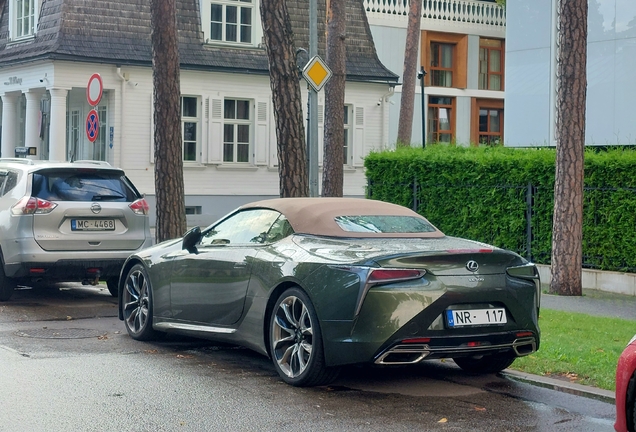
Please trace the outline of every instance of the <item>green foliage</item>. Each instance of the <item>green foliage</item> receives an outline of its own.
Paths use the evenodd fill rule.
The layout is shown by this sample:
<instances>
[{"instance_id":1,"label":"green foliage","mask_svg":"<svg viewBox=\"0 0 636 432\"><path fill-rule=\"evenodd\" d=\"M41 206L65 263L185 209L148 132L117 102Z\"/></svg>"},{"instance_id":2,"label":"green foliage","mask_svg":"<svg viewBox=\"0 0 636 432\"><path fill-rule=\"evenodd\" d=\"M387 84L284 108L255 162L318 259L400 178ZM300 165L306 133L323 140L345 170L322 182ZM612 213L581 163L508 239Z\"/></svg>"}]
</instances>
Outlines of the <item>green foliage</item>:
<instances>
[{"instance_id":1,"label":"green foliage","mask_svg":"<svg viewBox=\"0 0 636 432\"><path fill-rule=\"evenodd\" d=\"M547 148L519 149L500 147L460 147L441 145L430 145L425 148L401 148L397 150L370 154L365 161L368 184L367 197L396 203L415 209L448 235L470 238L513 250L539 263L550 264L555 166L555 150ZM583 245L584 265L605 270L636 270L636 242L632 241L636 233L636 151L625 149L611 149L606 151L588 150L585 155L585 179ZM528 199L531 204L531 240L527 240Z\"/></svg>"},{"instance_id":2,"label":"green foliage","mask_svg":"<svg viewBox=\"0 0 636 432\"><path fill-rule=\"evenodd\" d=\"M537 375L560 377L582 384L590 385L609 390L615 390L615 374L617 361L624 348L633 335L634 322L615 318L598 317L582 314L543 309L540 314L541 342L539 350L531 355L517 359L510 368Z\"/></svg>"}]
</instances>

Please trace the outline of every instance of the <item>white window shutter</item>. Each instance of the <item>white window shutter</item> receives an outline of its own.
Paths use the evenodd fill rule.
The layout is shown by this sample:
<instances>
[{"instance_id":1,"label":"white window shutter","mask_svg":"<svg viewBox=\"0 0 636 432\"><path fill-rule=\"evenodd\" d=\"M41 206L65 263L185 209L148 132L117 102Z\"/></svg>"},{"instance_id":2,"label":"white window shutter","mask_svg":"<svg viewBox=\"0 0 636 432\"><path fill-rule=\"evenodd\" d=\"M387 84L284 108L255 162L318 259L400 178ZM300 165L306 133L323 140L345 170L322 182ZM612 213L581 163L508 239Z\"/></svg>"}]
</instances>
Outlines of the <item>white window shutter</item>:
<instances>
[{"instance_id":1,"label":"white window shutter","mask_svg":"<svg viewBox=\"0 0 636 432\"><path fill-rule=\"evenodd\" d=\"M351 163L355 167L360 167L364 166L364 123L364 107L355 107L354 112L355 112L354 125L353 150L352 155L353 159Z\"/></svg>"},{"instance_id":2,"label":"white window shutter","mask_svg":"<svg viewBox=\"0 0 636 432\"><path fill-rule=\"evenodd\" d=\"M223 99L215 98L210 98L209 123L208 145L207 160L208 163L220 164L223 160L222 156L223 142Z\"/></svg>"},{"instance_id":3,"label":"white window shutter","mask_svg":"<svg viewBox=\"0 0 636 432\"><path fill-rule=\"evenodd\" d=\"M267 165L268 160L267 159L269 144L269 129L268 125L269 113L269 102L265 100L257 100L255 104L255 129L253 146L255 165Z\"/></svg>"}]
</instances>

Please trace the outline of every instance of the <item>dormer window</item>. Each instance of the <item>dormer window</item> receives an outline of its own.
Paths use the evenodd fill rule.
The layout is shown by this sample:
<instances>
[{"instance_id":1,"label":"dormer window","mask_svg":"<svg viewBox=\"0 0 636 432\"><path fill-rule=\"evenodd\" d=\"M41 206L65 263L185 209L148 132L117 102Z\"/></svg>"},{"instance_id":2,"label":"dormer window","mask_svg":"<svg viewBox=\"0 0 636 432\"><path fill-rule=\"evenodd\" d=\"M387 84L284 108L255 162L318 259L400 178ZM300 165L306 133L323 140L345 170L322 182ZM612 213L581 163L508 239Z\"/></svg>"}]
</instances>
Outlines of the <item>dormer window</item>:
<instances>
[{"instance_id":1,"label":"dormer window","mask_svg":"<svg viewBox=\"0 0 636 432\"><path fill-rule=\"evenodd\" d=\"M12 8L11 37L13 40L21 39L35 35L36 21L36 12L37 0L13 0L10 4Z\"/></svg>"},{"instance_id":2,"label":"dormer window","mask_svg":"<svg viewBox=\"0 0 636 432\"><path fill-rule=\"evenodd\" d=\"M253 44L253 31L252 27L254 10L254 5L252 0L228 0L226 1L215 1L210 3L210 41L230 42L244 44Z\"/></svg>"}]
</instances>

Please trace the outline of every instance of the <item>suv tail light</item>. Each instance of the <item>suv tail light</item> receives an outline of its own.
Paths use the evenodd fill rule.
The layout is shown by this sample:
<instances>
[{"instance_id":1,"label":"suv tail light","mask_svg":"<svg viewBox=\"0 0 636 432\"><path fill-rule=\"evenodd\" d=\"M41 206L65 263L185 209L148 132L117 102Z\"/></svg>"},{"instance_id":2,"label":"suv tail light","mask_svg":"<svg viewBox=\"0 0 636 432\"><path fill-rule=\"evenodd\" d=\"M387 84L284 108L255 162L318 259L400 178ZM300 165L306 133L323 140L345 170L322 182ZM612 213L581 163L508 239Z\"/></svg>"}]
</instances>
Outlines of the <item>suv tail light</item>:
<instances>
[{"instance_id":1,"label":"suv tail light","mask_svg":"<svg viewBox=\"0 0 636 432\"><path fill-rule=\"evenodd\" d=\"M149 211L149 206L145 198L141 198L131 203L129 206L134 213L140 215L148 215Z\"/></svg>"},{"instance_id":2,"label":"suv tail light","mask_svg":"<svg viewBox=\"0 0 636 432\"><path fill-rule=\"evenodd\" d=\"M57 207L56 203L39 198L29 196L25 196L17 202L11 209L13 215L43 214L47 214Z\"/></svg>"}]
</instances>

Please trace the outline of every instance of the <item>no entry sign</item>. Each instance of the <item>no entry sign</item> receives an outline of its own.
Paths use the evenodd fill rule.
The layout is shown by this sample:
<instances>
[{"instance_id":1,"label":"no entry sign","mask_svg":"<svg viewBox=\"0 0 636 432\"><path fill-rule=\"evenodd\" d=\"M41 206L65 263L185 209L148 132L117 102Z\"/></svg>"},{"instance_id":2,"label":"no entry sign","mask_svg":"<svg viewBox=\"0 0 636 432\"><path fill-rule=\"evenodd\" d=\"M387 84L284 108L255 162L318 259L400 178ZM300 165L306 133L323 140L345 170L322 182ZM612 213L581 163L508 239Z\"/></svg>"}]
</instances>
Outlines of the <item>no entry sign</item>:
<instances>
[{"instance_id":1,"label":"no entry sign","mask_svg":"<svg viewBox=\"0 0 636 432\"><path fill-rule=\"evenodd\" d=\"M97 138L99 127L99 123L98 112L93 109L89 111L86 120L86 133L89 141L94 143Z\"/></svg>"},{"instance_id":2,"label":"no entry sign","mask_svg":"<svg viewBox=\"0 0 636 432\"><path fill-rule=\"evenodd\" d=\"M90 77L88 81L86 93L87 93L87 98L89 105L94 106L98 105L101 99L103 92L103 83L101 77L97 72Z\"/></svg>"}]
</instances>

